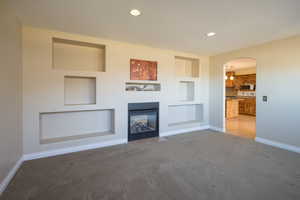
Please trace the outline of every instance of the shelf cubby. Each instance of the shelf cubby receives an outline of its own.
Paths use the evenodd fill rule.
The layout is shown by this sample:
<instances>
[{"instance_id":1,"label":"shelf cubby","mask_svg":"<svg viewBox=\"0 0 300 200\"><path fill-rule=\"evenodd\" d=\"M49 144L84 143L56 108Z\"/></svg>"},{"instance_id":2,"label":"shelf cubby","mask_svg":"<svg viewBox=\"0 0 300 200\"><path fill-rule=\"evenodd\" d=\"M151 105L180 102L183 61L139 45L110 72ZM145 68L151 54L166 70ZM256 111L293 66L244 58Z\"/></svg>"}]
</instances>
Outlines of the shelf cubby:
<instances>
[{"instance_id":1,"label":"shelf cubby","mask_svg":"<svg viewBox=\"0 0 300 200\"><path fill-rule=\"evenodd\" d=\"M43 144L53 143L66 141L85 138L92 137L100 136L104 136L114 134L114 109L105 109L103 110L95 110L73 111L54 112L44 113L40 113L40 143Z\"/></svg>"},{"instance_id":2,"label":"shelf cubby","mask_svg":"<svg viewBox=\"0 0 300 200\"><path fill-rule=\"evenodd\" d=\"M127 82L125 83L126 87L125 90L128 91L160 91L161 89L161 84L159 83L149 83L133 82Z\"/></svg>"},{"instance_id":3,"label":"shelf cubby","mask_svg":"<svg viewBox=\"0 0 300 200\"><path fill-rule=\"evenodd\" d=\"M194 58L190 58L178 56L175 56L175 64L176 76L179 77L183 77L198 78L199 76L199 59Z\"/></svg>"},{"instance_id":4,"label":"shelf cubby","mask_svg":"<svg viewBox=\"0 0 300 200\"><path fill-rule=\"evenodd\" d=\"M191 124L198 123L200 124L203 120L203 104L180 104L176 105L169 105L168 108L168 120L169 118L168 126L177 126Z\"/></svg>"},{"instance_id":5,"label":"shelf cubby","mask_svg":"<svg viewBox=\"0 0 300 200\"><path fill-rule=\"evenodd\" d=\"M56 69L71 70L84 71L105 72L105 47L104 45L85 42L70 40L58 38L53 38L52 41L53 52L52 56L53 62L53 68Z\"/></svg>"},{"instance_id":6,"label":"shelf cubby","mask_svg":"<svg viewBox=\"0 0 300 200\"><path fill-rule=\"evenodd\" d=\"M178 89L179 93L178 93L179 95L179 101L194 101L195 85L196 84L192 81L179 81L179 91Z\"/></svg>"},{"instance_id":7,"label":"shelf cubby","mask_svg":"<svg viewBox=\"0 0 300 200\"><path fill-rule=\"evenodd\" d=\"M65 105L87 105L96 104L96 77L87 77L69 76L65 76L64 79L65 90L64 91L64 96L65 100L64 101Z\"/></svg>"},{"instance_id":8,"label":"shelf cubby","mask_svg":"<svg viewBox=\"0 0 300 200\"><path fill-rule=\"evenodd\" d=\"M199 76L199 59L194 58L190 58L178 56L175 56L175 64L176 76L179 77L183 77L198 78Z\"/></svg>"}]
</instances>

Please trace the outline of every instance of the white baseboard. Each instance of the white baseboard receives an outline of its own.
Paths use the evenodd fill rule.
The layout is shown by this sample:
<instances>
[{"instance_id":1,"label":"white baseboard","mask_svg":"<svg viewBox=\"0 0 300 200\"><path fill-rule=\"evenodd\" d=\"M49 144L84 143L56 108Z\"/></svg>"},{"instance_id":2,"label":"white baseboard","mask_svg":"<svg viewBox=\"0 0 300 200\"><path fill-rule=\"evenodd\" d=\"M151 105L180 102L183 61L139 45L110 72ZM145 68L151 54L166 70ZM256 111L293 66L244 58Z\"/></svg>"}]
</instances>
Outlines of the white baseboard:
<instances>
[{"instance_id":1,"label":"white baseboard","mask_svg":"<svg viewBox=\"0 0 300 200\"><path fill-rule=\"evenodd\" d=\"M226 132L225 128L221 128L212 126L210 126L209 129L219 132L224 133Z\"/></svg>"},{"instance_id":2,"label":"white baseboard","mask_svg":"<svg viewBox=\"0 0 300 200\"><path fill-rule=\"evenodd\" d=\"M94 149L111 146L121 144L127 143L127 139L117 139L119 140L115 140L98 143L72 147L55 150L46 151L37 153L27 154L26 154L23 156L24 160L31 160L36 159L49 157L53 156L66 154L76 152Z\"/></svg>"},{"instance_id":3,"label":"white baseboard","mask_svg":"<svg viewBox=\"0 0 300 200\"><path fill-rule=\"evenodd\" d=\"M300 147L295 146L282 143L274 141L271 140L258 137L256 137L255 140L257 142L272 146L276 147L290 151L298 153L300 153Z\"/></svg>"},{"instance_id":4,"label":"white baseboard","mask_svg":"<svg viewBox=\"0 0 300 200\"><path fill-rule=\"evenodd\" d=\"M161 133L160 132L160 137L164 137L174 135L181 134L194 131L197 131L209 129L209 126L207 125L203 126L201 126L189 128L174 130Z\"/></svg>"},{"instance_id":5,"label":"white baseboard","mask_svg":"<svg viewBox=\"0 0 300 200\"><path fill-rule=\"evenodd\" d=\"M23 162L23 158L21 157L16 163L12 169L10 170L8 174L0 184L0 197L1 195L7 187L10 182L13 178L18 170L22 164Z\"/></svg>"}]
</instances>

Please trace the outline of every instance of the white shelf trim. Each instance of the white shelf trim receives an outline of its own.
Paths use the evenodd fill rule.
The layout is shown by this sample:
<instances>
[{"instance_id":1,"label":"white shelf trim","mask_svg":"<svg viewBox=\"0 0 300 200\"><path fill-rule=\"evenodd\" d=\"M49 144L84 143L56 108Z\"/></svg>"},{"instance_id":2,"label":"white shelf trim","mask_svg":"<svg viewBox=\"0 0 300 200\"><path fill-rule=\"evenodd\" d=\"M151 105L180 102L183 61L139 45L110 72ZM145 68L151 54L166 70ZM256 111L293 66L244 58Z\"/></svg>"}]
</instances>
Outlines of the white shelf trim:
<instances>
[{"instance_id":1,"label":"white shelf trim","mask_svg":"<svg viewBox=\"0 0 300 200\"><path fill-rule=\"evenodd\" d=\"M195 131L199 131L209 129L209 126L208 125L204 125L202 126L201 126L189 128L174 130L161 133L160 133L159 137L164 137L173 135L182 134Z\"/></svg>"}]
</instances>

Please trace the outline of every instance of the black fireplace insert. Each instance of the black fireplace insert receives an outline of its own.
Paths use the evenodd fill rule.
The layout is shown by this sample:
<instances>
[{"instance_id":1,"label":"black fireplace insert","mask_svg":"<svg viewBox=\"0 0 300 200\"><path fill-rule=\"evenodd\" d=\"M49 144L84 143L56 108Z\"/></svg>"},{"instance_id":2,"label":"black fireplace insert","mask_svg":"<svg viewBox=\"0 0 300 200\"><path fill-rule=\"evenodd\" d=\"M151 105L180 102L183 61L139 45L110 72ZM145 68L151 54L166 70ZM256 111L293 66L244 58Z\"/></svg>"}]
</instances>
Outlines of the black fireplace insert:
<instances>
[{"instance_id":1,"label":"black fireplace insert","mask_svg":"<svg viewBox=\"0 0 300 200\"><path fill-rule=\"evenodd\" d=\"M159 136L159 102L153 102L149 103L129 103L128 106L128 141L136 140L146 138Z\"/></svg>"}]
</instances>

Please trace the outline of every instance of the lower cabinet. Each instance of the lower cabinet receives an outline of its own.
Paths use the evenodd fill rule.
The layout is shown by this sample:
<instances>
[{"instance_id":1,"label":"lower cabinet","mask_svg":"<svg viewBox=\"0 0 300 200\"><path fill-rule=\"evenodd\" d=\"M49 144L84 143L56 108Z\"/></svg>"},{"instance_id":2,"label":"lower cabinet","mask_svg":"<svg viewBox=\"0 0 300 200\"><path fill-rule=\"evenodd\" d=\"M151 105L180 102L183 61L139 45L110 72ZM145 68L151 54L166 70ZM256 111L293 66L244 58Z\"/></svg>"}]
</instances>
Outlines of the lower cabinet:
<instances>
[{"instance_id":1,"label":"lower cabinet","mask_svg":"<svg viewBox=\"0 0 300 200\"><path fill-rule=\"evenodd\" d=\"M250 98L252 99L244 99L239 101L239 114L243 114L252 115L256 116L256 99L254 98Z\"/></svg>"},{"instance_id":2,"label":"lower cabinet","mask_svg":"<svg viewBox=\"0 0 300 200\"><path fill-rule=\"evenodd\" d=\"M239 100L235 99L231 100L226 100L226 118L231 118L238 117L239 113Z\"/></svg>"}]
</instances>

